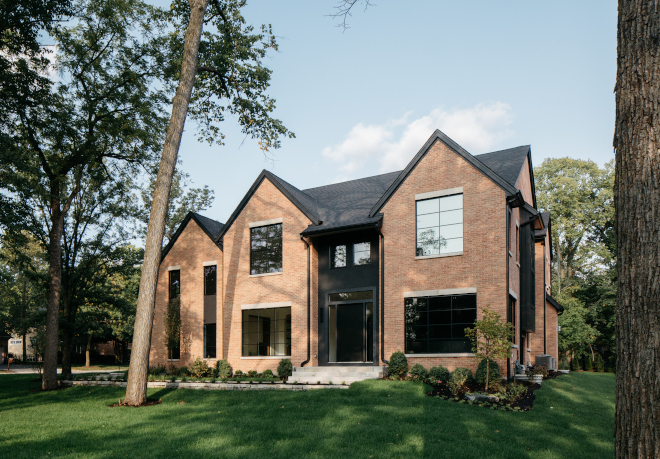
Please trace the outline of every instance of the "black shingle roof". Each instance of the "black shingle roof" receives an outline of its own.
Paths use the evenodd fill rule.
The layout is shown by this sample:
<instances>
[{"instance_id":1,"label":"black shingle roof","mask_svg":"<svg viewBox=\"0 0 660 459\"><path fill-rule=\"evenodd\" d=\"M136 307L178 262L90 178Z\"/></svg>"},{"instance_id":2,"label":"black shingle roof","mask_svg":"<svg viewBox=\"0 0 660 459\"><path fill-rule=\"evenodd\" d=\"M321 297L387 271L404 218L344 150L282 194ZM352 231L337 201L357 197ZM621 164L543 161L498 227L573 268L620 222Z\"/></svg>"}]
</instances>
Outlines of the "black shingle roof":
<instances>
[{"instance_id":1,"label":"black shingle roof","mask_svg":"<svg viewBox=\"0 0 660 459\"><path fill-rule=\"evenodd\" d=\"M217 221L208 218L196 213L189 212L180 224L176 231L168 243L161 252L161 262L163 261L187 225L191 220L195 221L208 236L213 241L217 243L215 240L215 236L220 232L224 225Z\"/></svg>"},{"instance_id":2,"label":"black shingle roof","mask_svg":"<svg viewBox=\"0 0 660 459\"><path fill-rule=\"evenodd\" d=\"M214 236L223 228L223 224L217 221L203 216L197 213L194 213L200 226L213 236Z\"/></svg>"},{"instance_id":3,"label":"black shingle roof","mask_svg":"<svg viewBox=\"0 0 660 459\"><path fill-rule=\"evenodd\" d=\"M490 169L514 187L523 167L525 159L529 153L530 149L530 145L527 145L494 152L486 153L475 156Z\"/></svg>"}]
</instances>

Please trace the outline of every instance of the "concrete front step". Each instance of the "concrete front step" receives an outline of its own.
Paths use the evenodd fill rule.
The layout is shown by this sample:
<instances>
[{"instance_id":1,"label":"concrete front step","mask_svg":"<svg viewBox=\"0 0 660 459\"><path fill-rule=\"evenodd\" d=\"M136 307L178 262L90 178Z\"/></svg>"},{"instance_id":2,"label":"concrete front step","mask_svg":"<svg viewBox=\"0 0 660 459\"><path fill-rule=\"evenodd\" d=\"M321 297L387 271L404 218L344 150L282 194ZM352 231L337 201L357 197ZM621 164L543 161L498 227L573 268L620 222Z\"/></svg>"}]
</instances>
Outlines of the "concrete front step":
<instances>
[{"instance_id":1,"label":"concrete front step","mask_svg":"<svg viewBox=\"0 0 660 459\"><path fill-rule=\"evenodd\" d=\"M320 383L324 384L331 383L334 385L343 385L341 384L349 385L355 382L363 381L370 378L356 378L344 377L322 378L302 377L297 379L293 377L288 379L291 381L295 381L300 384L315 384Z\"/></svg>"},{"instance_id":2,"label":"concrete front step","mask_svg":"<svg viewBox=\"0 0 660 459\"><path fill-rule=\"evenodd\" d=\"M298 372L321 371L345 371L368 372L382 372L386 370L386 367L361 365L362 366L334 365L335 366L313 367L307 367L309 366L295 368L294 371Z\"/></svg>"},{"instance_id":3,"label":"concrete front step","mask_svg":"<svg viewBox=\"0 0 660 459\"><path fill-rule=\"evenodd\" d=\"M387 367L361 366L329 366L327 367L309 367L295 368L292 375L289 379L291 381L297 381L301 383L317 383L350 384L354 382L370 379L377 379L387 375Z\"/></svg>"}]
</instances>

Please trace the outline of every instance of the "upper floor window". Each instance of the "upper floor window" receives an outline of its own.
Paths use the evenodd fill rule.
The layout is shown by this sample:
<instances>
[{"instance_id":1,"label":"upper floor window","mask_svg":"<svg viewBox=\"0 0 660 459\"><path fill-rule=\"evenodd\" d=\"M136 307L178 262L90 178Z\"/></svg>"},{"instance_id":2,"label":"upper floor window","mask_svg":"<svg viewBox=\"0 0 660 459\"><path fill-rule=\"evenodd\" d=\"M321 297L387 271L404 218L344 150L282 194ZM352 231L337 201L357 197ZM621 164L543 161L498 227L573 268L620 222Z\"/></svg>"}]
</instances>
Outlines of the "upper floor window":
<instances>
[{"instance_id":1,"label":"upper floor window","mask_svg":"<svg viewBox=\"0 0 660 459\"><path fill-rule=\"evenodd\" d=\"M250 260L250 274L261 274L282 272L282 222L277 224L250 228L251 243Z\"/></svg>"},{"instance_id":2,"label":"upper floor window","mask_svg":"<svg viewBox=\"0 0 660 459\"><path fill-rule=\"evenodd\" d=\"M179 298L180 292L180 270L173 270L169 272L169 300L171 301Z\"/></svg>"},{"instance_id":3,"label":"upper floor window","mask_svg":"<svg viewBox=\"0 0 660 459\"><path fill-rule=\"evenodd\" d=\"M331 268L337 268L346 267L347 263L347 245L338 245L336 246L332 246L330 255L331 261Z\"/></svg>"},{"instance_id":4,"label":"upper floor window","mask_svg":"<svg viewBox=\"0 0 660 459\"><path fill-rule=\"evenodd\" d=\"M217 268L216 264L211 266L204 266L204 295L216 295L217 283Z\"/></svg>"},{"instance_id":5,"label":"upper floor window","mask_svg":"<svg viewBox=\"0 0 660 459\"><path fill-rule=\"evenodd\" d=\"M417 234L416 256L436 255L463 252L463 193L416 201Z\"/></svg>"},{"instance_id":6,"label":"upper floor window","mask_svg":"<svg viewBox=\"0 0 660 459\"><path fill-rule=\"evenodd\" d=\"M353 245L354 252L353 257L355 266L368 264L371 262L371 258L370 243L368 242L364 242L362 243L358 243Z\"/></svg>"}]
</instances>

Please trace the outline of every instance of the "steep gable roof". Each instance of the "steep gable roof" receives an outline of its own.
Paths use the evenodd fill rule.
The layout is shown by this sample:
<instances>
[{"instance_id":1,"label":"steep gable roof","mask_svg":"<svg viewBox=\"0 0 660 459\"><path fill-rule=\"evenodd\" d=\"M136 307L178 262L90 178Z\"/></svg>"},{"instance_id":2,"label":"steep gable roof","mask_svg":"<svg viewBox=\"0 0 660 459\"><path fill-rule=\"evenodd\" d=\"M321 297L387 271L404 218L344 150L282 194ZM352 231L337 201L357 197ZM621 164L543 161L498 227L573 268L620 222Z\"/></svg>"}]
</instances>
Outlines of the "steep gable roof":
<instances>
[{"instance_id":1,"label":"steep gable roof","mask_svg":"<svg viewBox=\"0 0 660 459\"><path fill-rule=\"evenodd\" d=\"M219 222L203 216L197 213L189 212L181 223L172 237L161 253L161 262L163 261L171 249L190 221L194 220L213 242L217 244L215 240L215 235L222 229L223 224Z\"/></svg>"},{"instance_id":2,"label":"steep gable roof","mask_svg":"<svg viewBox=\"0 0 660 459\"><path fill-rule=\"evenodd\" d=\"M406 167L393 182L386 192L372 208L369 214L370 217L376 215L425 156L436 141L440 141L457 154L507 192L508 195L513 195L517 193L516 187L501 177L475 156L472 155L445 134L439 130L436 130Z\"/></svg>"},{"instance_id":3,"label":"steep gable roof","mask_svg":"<svg viewBox=\"0 0 660 459\"><path fill-rule=\"evenodd\" d=\"M220 241L252 197L264 179L267 179L293 203L298 209L316 225L322 223L317 214L317 203L309 196L287 182L266 170L262 171L225 224L223 226L221 230L215 237L215 241Z\"/></svg>"},{"instance_id":4,"label":"steep gable roof","mask_svg":"<svg viewBox=\"0 0 660 459\"><path fill-rule=\"evenodd\" d=\"M535 187L531 154L531 147L528 145L482 154L475 156L492 170L512 185L515 186L525 164L525 159L528 159L528 165L532 188L533 206L536 207L536 198Z\"/></svg>"}]
</instances>

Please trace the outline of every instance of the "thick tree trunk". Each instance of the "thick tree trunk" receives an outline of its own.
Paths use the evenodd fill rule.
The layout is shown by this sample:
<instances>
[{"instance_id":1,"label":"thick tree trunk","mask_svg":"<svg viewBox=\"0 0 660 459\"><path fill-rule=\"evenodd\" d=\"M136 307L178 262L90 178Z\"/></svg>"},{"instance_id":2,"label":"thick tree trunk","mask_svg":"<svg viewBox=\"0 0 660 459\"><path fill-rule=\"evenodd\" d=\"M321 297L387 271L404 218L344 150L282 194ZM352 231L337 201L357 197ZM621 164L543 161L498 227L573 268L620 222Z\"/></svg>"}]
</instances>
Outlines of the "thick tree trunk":
<instances>
[{"instance_id":1,"label":"thick tree trunk","mask_svg":"<svg viewBox=\"0 0 660 459\"><path fill-rule=\"evenodd\" d=\"M147 233L144 258L140 283L126 395L124 403L137 406L146 402L147 376L158 274L169 196L179 148L197 69L197 58L204 21L204 16L210 0L189 0L191 10L189 23L185 36L184 48L180 80L173 102L172 112L157 177Z\"/></svg>"},{"instance_id":2,"label":"thick tree trunk","mask_svg":"<svg viewBox=\"0 0 660 459\"><path fill-rule=\"evenodd\" d=\"M615 200L618 258L618 289L616 309L616 335L617 339L615 445L617 458L660 458L660 335L660 150L660 4L659 0L619 0L617 45L616 120L614 141L616 169L615 174Z\"/></svg>"},{"instance_id":3,"label":"thick tree trunk","mask_svg":"<svg viewBox=\"0 0 660 459\"><path fill-rule=\"evenodd\" d=\"M27 362L27 350L26 339L26 335L25 332L22 336L23 350L23 361L24 363Z\"/></svg>"},{"instance_id":4,"label":"thick tree trunk","mask_svg":"<svg viewBox=\"0 0 660 459\"><path fill-rule=\"evenodd\" d=\"M67 377L71 375L72 358L73 350L73 322L76 318L72 316L70 297L70 293L66 292L68 291L66 279L62 284L65 286L62 301L62 309L63 321L61 333L62 335L62 344L61 348L62 352L62 378Z\"/></svg>"},{"instance_id":5,"label":"thick tree trunk","mask_svg":"<svg viewBox=\"0 0 660 459\"><path fill-rule=\"evenodd\" d=\"M85 366L90 368L91 364L91 360L90 356L92 337L92 336L91 332L88 336L88 340L86 345L85 358Z\"/></svg>"},{"instance_id":6,"label":"thick tree trunk","mask_svg":"<svg viewBox=\"0 0 660 459\"><path fill-rule=\"evenodd\" d=\"M61 258L62 248L61 243L63 228L63 219L61 213L59 200L54 199L51 205L51 217L52 225L49 237L49 279L46 320L46 328L45 347L43 363L42 390L53 390L58 387L57 374L57 358L59 319L59 314L61 279Z\"/></svg>"}]
</instances>

